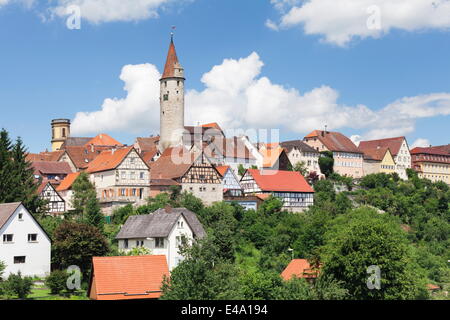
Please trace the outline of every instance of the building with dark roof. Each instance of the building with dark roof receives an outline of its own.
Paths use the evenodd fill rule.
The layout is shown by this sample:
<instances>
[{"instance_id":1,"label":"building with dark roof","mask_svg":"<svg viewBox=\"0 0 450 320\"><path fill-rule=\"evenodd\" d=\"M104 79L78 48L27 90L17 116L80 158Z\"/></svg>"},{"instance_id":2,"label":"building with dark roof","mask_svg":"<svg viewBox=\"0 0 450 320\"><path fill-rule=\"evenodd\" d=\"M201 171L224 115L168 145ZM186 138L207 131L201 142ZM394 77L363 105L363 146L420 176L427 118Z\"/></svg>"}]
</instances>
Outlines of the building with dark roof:
<instances>
[{"instance_id":1,"label":"building with dark roof","mask_svg":"<svg viewBox=\"0 0 450 320\"><path fill-rule=\"evenodd\" d=\"M183 258L179 250L182 245L191 243L196 239L202 239L206 234L204 228L194 213L185 208L175 208L167 207L146 215L140 215L130 216L122 227L116 238L119 243L119 250L126 251L136 247L144 247L149 249L154 254L166 256L169 269L172 270Z\"/></svg>"},{"instance_id":2,"label":"building with dark roof","mask_svg":"<svg viewBox=\"0 0 450 320\"><path fill-rule=\"evenodd\" d=\"M319 160L320 154L318 151L301 140L294 140L290 141L286 141L279 144L285 149L285 150L290 161L293 167L300 162L304 163L309 173L315 172L318 176L322 175L319 164Z\"/></svg>"},{"instance_id":3,"label":"building with dark roof","mask_svg":"<svg viewBox=\"0 0 450 320\"><path fill-rule=\"evenodd\" d=\"M316 130L304 137L304 142L319 152L328 151L333 152L334 164L334 171L339 174L350 176L354 178L360 178L364 175L363 168L363 154L353 142L346 136L338 132Z\"/></svg>"}]
</instances>

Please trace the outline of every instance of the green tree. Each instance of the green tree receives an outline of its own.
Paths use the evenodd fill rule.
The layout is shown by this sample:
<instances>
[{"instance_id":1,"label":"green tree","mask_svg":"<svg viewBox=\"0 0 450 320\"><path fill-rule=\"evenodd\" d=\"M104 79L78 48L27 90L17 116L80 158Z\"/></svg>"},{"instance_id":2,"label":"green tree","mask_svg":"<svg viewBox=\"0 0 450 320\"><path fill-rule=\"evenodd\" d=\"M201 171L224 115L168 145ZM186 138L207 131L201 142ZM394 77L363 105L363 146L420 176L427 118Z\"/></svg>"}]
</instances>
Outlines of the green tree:
<instances>
[{"instance_id":1,"label":"green tree","mask_svg":"<svg viewBox=\"0 0 450 320\"><path fill-rule=\"evenodd\" d=\"M62 270L55 270L50 273L50 275L46 278L45 283L45 285L50 289L51 293L55 295L59 294L67 288L67 280L69 276L67 272Z\"/></svg>"},{"instance_id":2,"label":"green tree","mask_svg":"<svg viewBox=\"0 0 450 320\"><path fill-rule=\"evenodd\" d=\"M8 133L4 128L0 133L0 203L13 202L15 199L12 194L13 182L13 178L10 172L13 170L13 166L11 154L12 144Z\"/></svg>"},{"instance_id":3,"label":"green tree","mask_svg":"<svg viewBox=\"0 0 450 320\"><path fill-rule=\"evenodd\" d=\"M4 262L0 260L0 282L2 281L2 277L5 269L6 269L6 266Z\"/></svg>"},{"instance_id":4,"label":"green tree","mask_svg":"<svg viewBox=\"0 0 450 320\"><path fill-rule=\"evenodd\" d=\"M104 224L104 217L101 211L99 201L98 202L95 186L89 181L89 177L87 173L81 172L80 174L74 182L72 188L74 192L72 199L73 213L78 219L80 221L98 228L99 230L103 230Z\"/></svg>"},{"instance_id":5,"label":"green tree","mask_svg":"<svg viewBox=\"0 0 450 320\"><path fill-rule=\"evenodd\" d=\"M52 261L58 269L65 269L70 266L73 265L79 266L84 275L89 273L92 261L92 257L97 256L105 256L109 251L108 241L98 228L86 224L68 221L64 221L55 231L53 240Z\"/></svg>"},{"instance_id":6,"label":"green tree","mask_svg":"<svg viewBox=\"0 0 450 320\"><path fill-rule=\"evenodd\" d=\"M376 210L365 208L360 208L347 215L336 218L331 229L325 235L326 243L322 250L323 274L327 276L331 276L340 281L353 299L414 299L426 297L424 277L418 270L418 266L413 262L412 250L403 231L397 221L385 214L379 214ZM377 266L381 271L381 288L372 290L368 288L367 282L369 277L367 269L371 266Z\"/></svg>"},{"instance_id":7,"label":"green tree","mask_svg":"<svg viewBox=\"0 0 450 320\"><path fill-rule=\"evenodd\" d=\"M7 280L3 283L3 287L4 293L7 297L11 298L16 295L19 299L25 299L31 292L33 282L31 277L23 277L20 271L16 274L10 274Z\"/></svg>"},{"instance_id":8,"label":"green tree","mask_svg":"<svg viewBox=\"0 0 450 320\"><path fill-rule=\"evenodd\" d=\"M319 166L322 173L327 177L328 177L335 171L333 170L334 162L333 153L329 151L322 151L319 160Z\"/></svg>"},{"instance_id":9,"label":"green tree","mask_svg":"<svg viewBox=\"0 0 450 320\"><path fill-rule=\"evenodd\" d=\"M101 211L99 202L96 196L92 196L88 198L84 212L83 216L84 218L83 219L85 223L93 226L98 228L99 230L103 231L104 227L104 217Z\"/></svg>"},{"instance_id":10,"label":"green tree","mask_svg":"<svg viewBox=\"0 0 450 320\"><path fill-rule=\"evenodd\" d=\"M124 255L129 256L137 256L150 255L153 253L148 248L144 247L135 247L133 248L124 254Z\"/></svg>"},{"instance_id":11,"label":"green tree","mask_svg":"<svg viewBox=\"0 0 450 320\"><path fill-rule=\"evenodd\" d=\"M241 177L245 174L246 170L244 166L241 164L239 164L238 169L238 173L240 177L241 175Z\"/></svg>"},{"instance_id":12,"label":"green tree","mask_svg":"<svg viewBox=\"0 0 450 320\"><path fill-rule=\"evenodd\" d=\"M301 162L298 162L293 166L292 171L295 171L300 173L301 175L306 176L308 173L308 169L305 162L303 161L299 161Z\"/></svg>"}]
</instances>

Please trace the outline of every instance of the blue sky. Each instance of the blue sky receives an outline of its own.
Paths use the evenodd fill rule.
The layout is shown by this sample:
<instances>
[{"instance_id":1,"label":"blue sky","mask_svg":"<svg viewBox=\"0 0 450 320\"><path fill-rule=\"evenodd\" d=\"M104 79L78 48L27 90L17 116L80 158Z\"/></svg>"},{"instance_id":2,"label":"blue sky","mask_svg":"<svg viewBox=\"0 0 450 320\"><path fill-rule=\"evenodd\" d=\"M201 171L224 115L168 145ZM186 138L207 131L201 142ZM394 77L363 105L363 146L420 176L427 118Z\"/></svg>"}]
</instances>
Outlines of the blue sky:
<instances>
[{"instance_id":1,"label":"blue sky","mask_svg":"<svg viewBox=\"0 0 450 320\"><path fill-rule=\"evenodd\" d=\"M417 28L411 28L408 21L398 21L387 15L383 34L366 35L357 29L348 41L335 40L336 32L325 20L322 26L311 26L306 13L314 15L314 10L307 11L302 2L294 1L280 8L281 0L199 0L183 1L148 0L163 3L149 10L157 13L157 17L117 17L94 22L96 12L82 19L80 30L68 30L65 15L50 16L48 11L58 5L71 4L70 0L56 0L53 7L46 2L12 0L2 6L0 1L0 127L6 128L13 137L21 136L32 153L50 148L50 121L54 118L67 118L77 121L78 134L90 136L103 132L108 133L124 143L132 143L135 137L157 133L159 117L154 96L135 90L139 105L154 104L145 111L149 126L133 117L118 117L105 124L97 120L107 113L88 114L101 111L106 98L118 98L113 107L134 110L128 97L133 86L153 70L152 65L161 71L168 50L170 27L176 25L175 41L178 54L186 73L188 94L186 107L187 121L217 121L225 127L281 128L281 139L301 138L313 128L322 129L326 123L331 129L366 139L405 134L412 145L416 140L435 145L449 143L450 103L450 22L444 19L438 27L431 23L441 16L424 16ZM227 87L235 81L239 82L236 91L228 92ZM85 123L75 119L78 112L85 112ZM302 11L300 23L292 17L295 12ZM149 77L151 86L157 87L157 77ZM90 0L75 0L82 8ZM340 17L324 17L335 23ZM275 23L276 27L268 28L268 20ZM126 82L131 88L128 92L123 89ZM120 80L121 72L129 81ZM240 72L233 74L234 64ZM318 113L310 119L311 110ZM103 0L111 5L116 0ZM444 5L440 10L449 10Z\"/></svg>"}]
</instances>

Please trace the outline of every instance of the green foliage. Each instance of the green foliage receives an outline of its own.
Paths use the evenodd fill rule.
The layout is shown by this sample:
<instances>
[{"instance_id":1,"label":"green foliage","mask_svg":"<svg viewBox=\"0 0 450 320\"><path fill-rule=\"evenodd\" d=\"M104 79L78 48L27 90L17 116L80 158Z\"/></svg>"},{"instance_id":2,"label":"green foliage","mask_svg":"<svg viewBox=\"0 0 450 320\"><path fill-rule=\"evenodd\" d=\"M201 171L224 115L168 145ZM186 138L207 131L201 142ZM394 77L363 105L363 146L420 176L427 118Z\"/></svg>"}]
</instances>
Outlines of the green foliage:
<instances>
[{"instance_id":1,"label":"green foliage","mask_svg":"<svg viewBox=\"0 0 450 320\"><path fill-rule=\"evenodd\" d=\"M4 128L0 133L0 203L17 202L22 202L27 209L31 212L39 214L45 212L46 206L46 202L42 200L38 197L37 190L39 181L34 178L34 172L30 162L26 160L27 151L20 136L13 145L7 132Z\"/></svg>"},{"instance_id":2,"label":"green foliage","mask_svg":"<svg viewBox=\"0 0 450 320\"><path fill-rule=\"evenodd\" d=\"M150 252L152 251L147 248L143 247L135 247L125 253L124 255L129 256L138 256L149 255L153 254Z\"/></svg>"},{"instance_id":3,"label":"green foliage","mask_svg":"<svg viewBox=\"0 0 450 320\"><path fill-rule=\"evenodd\" d=\"M6 268L6 264L2 261L0 259L0 282L2 281L2 277L5 269Z\"/></svg>"},{"instance_id":4,"label":"green foliage","mask_svg":"<svg viewBox=\"0 0 450 320\"><path fill-rule=\"evenodd\" d=\"M298 162L292 167L292 171L295 171L300 173L301 175L306 176L308 174L308 170L305 162L303 161L299 162Z\"/></svg>"},{"instance_id":5,"label":"green foliage","mask_svg":"<svg viewBox=\"0 0 450 320\"><path fill-rule=\"evenodd\" d=\"M25 299L31 293L31 289L33 284L33 281L31 277L23 277L20 271L16 274L10 274L7 280L2 283L2 286L4 291L4 295L9 298L16 296L20 299Z\"/></svg>"},{"instance_id":6,"label":"green foliage","mask_svg":"<svg viewBox=\"0 0 450 320\"><path fill-rule=\"evenodd\" d=\"M244 166L241 164L239 164L238 169L238 173L240 177L241 175L241 177L245 174L246 170Z\"/></svg>"},{"instance_id":7,"label":"green foliage","mask_svg":"<svg viewBox=\"0 0 450 320\"><path fill-rule=\"evenodd\" d=\"M56 271L52 271L45 281L45 285L50 289L52 295L53 294L57 295L59 294L67 288L67 280L69 276L67 272L62 270L54 270Z\"/></svg>"},{"instance_id":8,"label":"green foliage","mask_svg":"<svg viewBox=\"0 0 450 320\"><path fill-rule=\"evenodd\" d=\"M333 153L329 151L323 151L325 152L321 152L321 156L319 159L319 166L322 173L327 177L328 177L334 172L333 168L334 166L334 162Z\"/></svg>"},{"instance_id":9,"label":"green foliage","mask_svg":"<svg viewBox=\"0 0 450 320\"><path fill-rule=\"evenodd\" d=\"M343 283L344 288L348 290L353 299L413 299L426 297L424 277L417 270L417 266L413 261L412 250L403 231L396 220L386 215L381 215L372 209L362 208L354 211L348 215L336 218L331 229L325 234L326 244L322 249L321 258L324 265L323 274L327 276L332 276ZM370 290L367 286L367 268L373 265L378 266L381 271L381 290Z\"/></svg>"},{"instance_id":10,"label":"green foliage","mask_svg":"<svg viewBox=\"0 0 450 320\"><path fill-rule=\"evenodd\" d=\"M137 214L136 213L132 205L133 204L128 204L125 206L114 209L112 216L112 221L113 223L118 225L123 224L125 223L129 216L133 215Z\"/></svg>"},{"instance_id":11,"label":"green foliage","mask_svg":"<svg viewBox=\"0 0 450 320\"><path fill-rule=\"evenodd\" d=\"M107 255L109 248L108 242L104 235L97 228L87 224L65 221L55 230L53 242L52 255L52 262L60 269L64 269L72 265L79 266L83 273L87 275L90 270L92 257L97 256L103 256Z\"/></svg>"}]
</instances>

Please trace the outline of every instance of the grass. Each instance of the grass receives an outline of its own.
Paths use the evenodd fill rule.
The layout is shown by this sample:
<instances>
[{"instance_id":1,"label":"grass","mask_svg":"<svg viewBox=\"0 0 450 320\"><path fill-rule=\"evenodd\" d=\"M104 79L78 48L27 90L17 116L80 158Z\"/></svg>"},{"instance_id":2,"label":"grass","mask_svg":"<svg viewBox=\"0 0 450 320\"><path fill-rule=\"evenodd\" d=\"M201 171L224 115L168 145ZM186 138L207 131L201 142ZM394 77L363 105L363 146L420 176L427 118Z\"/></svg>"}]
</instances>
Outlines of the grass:
<instances>
[{"instance_id":1,"label":"grass","mask_svg":"<svg viewBox=\"0 0 450 320\"><path fill-rule=\"evenodd\" d=\"M80 291L76 293L78 294L73 294L65 296L63 295L52 295L49 288L48 288L44 285L34 285L31 291L26 300L89 300L86 296L86 292L84 291ZM17 298L17 297L13 297L12 300L18 299ZM0 297L1 301L2 297Z\"/></svg>"}]
</instances>

